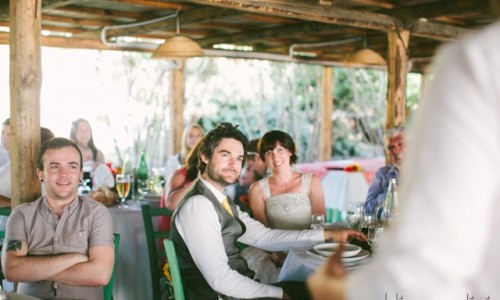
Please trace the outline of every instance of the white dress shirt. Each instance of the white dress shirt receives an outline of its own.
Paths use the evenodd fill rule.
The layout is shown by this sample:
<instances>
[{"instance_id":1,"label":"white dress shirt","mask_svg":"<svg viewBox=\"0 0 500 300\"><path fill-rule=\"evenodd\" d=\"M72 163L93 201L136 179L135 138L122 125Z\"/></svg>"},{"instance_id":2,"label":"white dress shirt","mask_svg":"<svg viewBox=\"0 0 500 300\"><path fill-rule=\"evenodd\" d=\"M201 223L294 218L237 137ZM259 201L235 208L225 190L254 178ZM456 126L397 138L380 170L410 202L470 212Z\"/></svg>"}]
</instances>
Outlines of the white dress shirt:
<instances>
[{"instance_id":1,"label":"white dress shirt","mask_svg":"<svg viewBox=\"0 0 500 300\"><path fill-rule=\"evenodd\" d=\"M416 117L408 135L407 152L402 171L405 180L400 193L400 213L393 227L382 237L380 248L376 253L371 264L349 276L347 288L348 299L395 299L396 294L403 299L500 299L500 233L500 136L500 22L459 42L445 47L438 57L433 80L421 102Z\"/></svg>"},{"instance_id":2,"label":"white dress shirt","mask_svg":"<svg viewBox=\"0 0 500 300\"><path fill-rule=\"evenodd\" d=\"M221 228L216 211L210 201L187 201L177 213L175 220L177 229L189 249L193 259L209 285L218 293L237 298L252 298L267 297L282 298L283 292L281 288L257 282L230 269L221 234ZM240 237L238 241L259 248L271 251L278 251L287 250L293 247L310 247L324 241L323 230L288 231L280 230L272 230L265 227L260 223L249 217L247 213L241 212L238 207L238 216L245 224L247 229L244 235ZM206 181L200 178L205 185L211 190L221 203L225 196ZM202 194L193 197L206 198Z\"/></svg>"},{"instance_id":3,"label":"white dress shirt","mask_svg":"<svg viewBox=\"0 0 500 300\"><path fill-rule=\"evenodd\" d=\"M11 163L9 160L8 162L1 166L0 169L0 195L5 196L3 197L11 198Z\"/></svg>"}]
</instances>

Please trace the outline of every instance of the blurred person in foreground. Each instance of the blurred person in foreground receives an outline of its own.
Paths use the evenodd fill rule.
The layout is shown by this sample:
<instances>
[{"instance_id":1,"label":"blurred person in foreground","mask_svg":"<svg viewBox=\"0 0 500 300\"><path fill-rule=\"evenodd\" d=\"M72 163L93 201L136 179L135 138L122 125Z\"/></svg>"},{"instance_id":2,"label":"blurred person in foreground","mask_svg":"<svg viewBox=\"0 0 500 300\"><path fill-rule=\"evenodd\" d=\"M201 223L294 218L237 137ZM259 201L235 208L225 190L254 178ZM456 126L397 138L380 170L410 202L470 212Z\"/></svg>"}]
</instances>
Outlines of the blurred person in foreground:
<instances>
[{"instance_id":1,"label":"blurred person in foreground","mask_svg":"<svg viewBox=\"0 0 500 300\"><path fill-rule=\"evenodd\" d=\"M18 293L46 299L103 299L103 286L109 282L114 264L114 248L111 217L106 207L100 203L77 194L77 188L82 176L82 155L76 143L64 138L54 138L42 144L37 162L37 175L39 180L45 184L46 194L35 201L18 205L12 212L8 220L2 255L3 271L7 281L18 282Z\"/></svg>"},{"instance_id":2,"label":"blurred person in foreground","mask_svg":"<svg viewBox=\"0 0 500 300\"><path fill-rule=\"evenodd\" d=\"M199 155L201 176L186 193L173 216L171 235L177 253L186 299L214 300L219 299L254 299L258 298L289 299L297 299L304 300L309 298L304 283L279 282L280 286L263 284L253 280L254 273L241 256L237 241L256 247L261 247L271 251L287 250L293 247L309 247L327 240L346 242L348 238L367 239L363 234L350 229L338 230L325 230L321 229L300 231L272 230L251 218L226 197L223 189L237 180L245 160L246 137L234 126L228 123L221 123L207 134L200 147Z\"/></svg>"},{"instance_id":3,"label":"blurred person in foreground","mask_svg":"<svg viewBox=\"0 0 500 300\"><path fill-rule=\"evenodd\" d=\"M367 197L365 201L365 212L368 214L373 214L376 207L382 204L386 197L390 179L395 179L399 185L399 170L400 170L404 155L404 125L396 125L387 131L385 138L385 145L389 155L390 165L382 167L376 172L368 190Z\"/></svg>"},{"instance_id":4,"label":"blurred person in foreground","mask_svg":"<svg viewBox=\"0 0 500 300\"><path fill-rule=\"evenodd\" d=\"M498 182L500 166L498 155L500 151L500 119L498 115L500 108L500 65L500 21L441 49L434 66L434 78L422 100L412 127L408 134L408 151L404 161L401 204L398 219L382 238L377 253L370 264L345 276L338 260L333 260L309 279L308 284L315 299L383 299L385 294L390 298L397 294L405 299L500 299L500 261L497 256L500 251L500 237L497 231L500 226L500 191ZM497 14L500 1L491 1Z\"/></svg>"}]
</instances>

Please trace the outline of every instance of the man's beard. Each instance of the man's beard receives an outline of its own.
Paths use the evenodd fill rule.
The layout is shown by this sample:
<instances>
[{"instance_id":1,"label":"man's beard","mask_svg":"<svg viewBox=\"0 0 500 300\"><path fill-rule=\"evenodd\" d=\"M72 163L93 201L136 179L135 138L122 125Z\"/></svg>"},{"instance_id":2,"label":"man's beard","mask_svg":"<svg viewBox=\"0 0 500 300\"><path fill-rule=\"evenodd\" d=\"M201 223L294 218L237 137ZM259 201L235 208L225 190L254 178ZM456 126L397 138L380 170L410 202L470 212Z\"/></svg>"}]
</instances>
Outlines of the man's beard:
<instances>
[{"instance_id":1,"label":"man's beard","mask_svg":"<svg viewBox=\"0 0 500 300\"><path fill-rule=\"evenodd\" d=\"M207 167L207 174L210 179L215 182L219 184L223 187L236 183L238 179L238 176L231 182L226 181L225 179L216 172L212 166L213 165L208 164Z\"/></svg>"}]
</instances>

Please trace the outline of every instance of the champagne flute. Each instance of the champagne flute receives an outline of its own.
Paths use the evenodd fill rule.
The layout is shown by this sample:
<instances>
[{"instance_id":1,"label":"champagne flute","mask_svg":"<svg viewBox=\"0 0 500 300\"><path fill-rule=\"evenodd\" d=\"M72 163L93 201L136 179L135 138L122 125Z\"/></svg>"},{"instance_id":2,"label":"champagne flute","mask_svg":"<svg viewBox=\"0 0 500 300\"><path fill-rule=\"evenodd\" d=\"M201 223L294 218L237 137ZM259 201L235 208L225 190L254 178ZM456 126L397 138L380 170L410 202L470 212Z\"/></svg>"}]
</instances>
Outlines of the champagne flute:
<instances>
[{"instance_id":1,"label":"champagne flute","mask_svg":"<svg viewBox=\"0 0 500 300\"><path fill-rule=\"evenodd\" d=\"M128 206L126 203L126 199L130 191L131 180L129 175L119 174L118 174L115 181L116 183L116 189L118 193L120 205L117 207L122 208L128 208Z\"/></svg>"}]
</instances>

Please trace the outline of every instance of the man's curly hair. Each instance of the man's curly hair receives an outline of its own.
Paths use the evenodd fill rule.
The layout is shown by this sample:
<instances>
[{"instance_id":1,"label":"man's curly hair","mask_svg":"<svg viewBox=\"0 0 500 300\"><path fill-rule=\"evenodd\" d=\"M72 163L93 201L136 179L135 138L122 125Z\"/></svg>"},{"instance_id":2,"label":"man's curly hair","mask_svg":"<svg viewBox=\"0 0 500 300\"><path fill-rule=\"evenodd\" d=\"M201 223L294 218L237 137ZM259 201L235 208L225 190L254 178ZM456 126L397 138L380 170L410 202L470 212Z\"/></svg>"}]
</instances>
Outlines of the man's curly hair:
<instances>
[{"instance_id":1,"label":"man's curly hair","mask_svg":"<svg viewBox=\"0 0 500 300\"><path fill-rule=\"evenodd\" d=\"M244 150L244 159L246 156L246 148L248 143L248 139L246 137L241 131L237 129L238 125L235 126L230 123L224 122L218 124L215 128L208 132L204 139L200 141L201 145L198 153L199 157L199 167L200 173L203 173L207 165L201 159L202 155L205 155L209 160L212 156L216 147L218 146L220 141L225 138L229 138L237 140L241 142L243 146ZM242 166L244 165L245 161L243 161Z\"/></svg>"}]
</instances>

